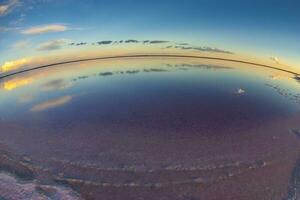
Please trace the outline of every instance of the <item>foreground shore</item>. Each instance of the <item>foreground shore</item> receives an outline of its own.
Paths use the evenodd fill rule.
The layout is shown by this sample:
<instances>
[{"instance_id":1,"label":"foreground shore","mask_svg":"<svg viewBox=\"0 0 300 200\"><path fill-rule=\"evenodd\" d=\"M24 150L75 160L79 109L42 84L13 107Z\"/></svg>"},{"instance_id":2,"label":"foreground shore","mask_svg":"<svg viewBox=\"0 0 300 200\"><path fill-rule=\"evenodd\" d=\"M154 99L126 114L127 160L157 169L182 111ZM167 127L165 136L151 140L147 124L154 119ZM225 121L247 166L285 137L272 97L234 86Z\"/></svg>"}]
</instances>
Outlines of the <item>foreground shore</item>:
<instances>
[{"instance_id":1,"label":"foreground shore","mask_svg":"<svg viewBox=\"0 0 300 200\"><path fill-rule=\"evenodd\" d=\"M26 156L18 155L1 145L0 166L1 166L0 181L0 191L3 198L12 199L24 198L57 197L68 199L97 199L101 196L105 199L218 199L253 199L254 195L256 199L291 199L299 192L297 182L299 178L297 162L300 157L300 144L299 135L295 134L295 128L300 128L298 124L300 117L297 116L291 119L279 121L247 133L231 134L229 138L225 136L220 140L207 137L173 137L163 140L158 135L147 136L147 141L135 133L116 135L112 138L108 138L104 135L98 134L90 138L80 139L81 152L74 152L75 156L94 156L96 162L98 158L96 154L91 155L91 152L97 152L98 147L110 158L117 158L112 167L108 167L108 163L88 164L89 163L78 158L72 160L60 159L60 155L49 157L41 157L37 154ZM62 143L55 147L57 151L69 151L68 147L63 149L66 144ZM69 145L76 141L69 138L65 138ZM55 138L47 138L47 142L53 143ZM19 128L15 128L16 137L23 137L17 134ZM115 152L110 152L110 147L114 147ZM13 133L11 125L8 130ZM126 160L121 165L120 160ZM0 124L3 128L7 125Z\"/></svg>"}]
</instances>

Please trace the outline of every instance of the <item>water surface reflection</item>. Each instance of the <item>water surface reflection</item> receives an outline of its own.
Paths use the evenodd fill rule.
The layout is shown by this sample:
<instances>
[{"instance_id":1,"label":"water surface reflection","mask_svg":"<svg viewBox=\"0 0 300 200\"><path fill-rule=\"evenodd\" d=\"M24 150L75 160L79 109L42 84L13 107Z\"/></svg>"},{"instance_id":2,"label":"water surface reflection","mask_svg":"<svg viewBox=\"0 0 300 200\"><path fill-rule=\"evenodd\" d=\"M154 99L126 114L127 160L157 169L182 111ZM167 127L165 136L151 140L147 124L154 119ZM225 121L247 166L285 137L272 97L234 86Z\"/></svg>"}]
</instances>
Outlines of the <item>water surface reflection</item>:
<instances>
[{"instance_id":1,"label":"water surface reflection","mask_svg":"<svg viewBox=\"0 0 300 200\"><path fill-rule=\"evenodd\" d=\"M32 71L5 78L0 80L0 123L1 131L0 138L6 156L16 161L6 170L11 173L28 169L35 171L31 178L51 185L62 184L73 189L84 198L94 198L100 195L111 198L113 194L126 198L131 198L153 196L157 197L168 194L174 195L174 199L186 199L181 192L185 193L190 198L219 199L231 199L241 195L248 199L253 199L254 192L258 198L262 198L281 199L288 195L292 172L299 157L299 140L293 132L298 129L300 104L299 97L300 86L294 74L238 63L193 59L144 59L140 58L104 62L96 61L70 64ZM8 165L4 158L0 157L0 165ZM132 187L137 191L133 197ZM58 188L61 192L66 191Z\"/></svg>"}]
</instances>

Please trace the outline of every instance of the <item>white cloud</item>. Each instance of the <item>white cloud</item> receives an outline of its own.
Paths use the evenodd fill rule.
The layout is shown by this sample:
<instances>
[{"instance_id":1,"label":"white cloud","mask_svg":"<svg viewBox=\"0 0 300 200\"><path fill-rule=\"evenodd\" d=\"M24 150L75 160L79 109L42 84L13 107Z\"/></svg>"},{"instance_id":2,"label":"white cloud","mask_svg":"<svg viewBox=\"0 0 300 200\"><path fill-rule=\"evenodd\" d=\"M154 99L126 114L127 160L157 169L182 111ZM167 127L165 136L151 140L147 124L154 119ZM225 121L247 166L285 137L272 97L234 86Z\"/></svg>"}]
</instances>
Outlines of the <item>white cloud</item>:
<instances>
[{"instance_id":1,"label":"white cloud","mask_svg":"<svg viewBox=\"0 0 300 200\"><path fill-rule=\"evenodd\" d=\"M22 34L30 35L39 34L47 33L52 32L62 32L70 29L65 25L59 24L50 24L48 25L44 25L31 27L27 29L21 31Z\"/></svg>"},{"instance_id":2,"label":"white cloud","mask_svg":"<svg viewBox=\"0 0 300 200\"><path fill-rule=\"evenodd\" d=\"M18 27L1 27L0 25L0 34L2 32L6 32L15 31L19 29Z\"/></svg>"},{"instance_id":3,"label":"white cloud","mask_svg":"<svg viewBox=\"0 0 300 200\"><path fill-rule=\"evenodd\" d=\"M5 4L1 4L0 7L0 16L4 16L11 12L14 8L20 4L20 1L18 0L8 0Z\"/></svg>"},{"instance_id":4,"label":"white cloud","mask_svg":"<svg viewBox=\"0 0 300 200\"><path fill-rule=\"evenodd\" d=\"M69 40L65 39L56 39L58 40L53 40L42 43L41 43L37 49L37 50L42 51L48 51L60 49L62 46L69 42Z\"/></svg>"}]
</instances>

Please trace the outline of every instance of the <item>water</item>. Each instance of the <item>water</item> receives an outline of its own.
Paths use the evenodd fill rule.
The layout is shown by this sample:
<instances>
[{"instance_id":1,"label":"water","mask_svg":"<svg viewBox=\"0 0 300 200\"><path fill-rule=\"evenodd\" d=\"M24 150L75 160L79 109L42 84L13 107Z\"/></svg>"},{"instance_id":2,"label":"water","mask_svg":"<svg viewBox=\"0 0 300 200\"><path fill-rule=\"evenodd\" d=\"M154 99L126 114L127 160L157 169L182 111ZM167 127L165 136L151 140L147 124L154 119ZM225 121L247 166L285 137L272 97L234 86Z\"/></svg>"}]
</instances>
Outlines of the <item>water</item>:
<instances>
[{"instance_id":1,"label":"water","mask_svg":"<svg viewBox=\"0 0 300 200\"><path fill-rule=\"evenodd\" d=\"M247 187L257 188L257 194L265 198L269 193L263 189L268 186L274 193L274 199L281 199L286 196L295 162L299 154L299 142L295 135L289 132L297 123L300 107L300 85L296 75L272 69L232 62L210 61L203 59L178 59L141 58L105 61L96 61L62 65L28 72L0 80L0 125L1 129L0 140L4 150L13 155L17 163L26 158L30 158L29 164L32 168L47 169L47 175L31 177L51 185L62 184L73 189L85 198L94 198L90 191L111 198L111 194L102 187L136 187L142 191L145 186L153 186L156 195L161 196L169 191L171 187L184 187L184 193L191 192L190 196L207 198L213 193L229 199L236 195L240 184L251 177L265 177L265 181L257 179ZM195 187L199 182L215 184L215 188L227 188L232 180L233 189L224 194L203 187L199 195ZM272 178L267 176L266 167L271 174L280 171L283 177L276 185ZM116 194L129 198L132 194L119 189ZM78 183L81 181L86 184L91 183L98 186L86 188ZM245 189L245 196L255 195ZM147 197L148 193L136 193ZM176 198L183 195L175 192Z\"/></svg>"}]
</instances>

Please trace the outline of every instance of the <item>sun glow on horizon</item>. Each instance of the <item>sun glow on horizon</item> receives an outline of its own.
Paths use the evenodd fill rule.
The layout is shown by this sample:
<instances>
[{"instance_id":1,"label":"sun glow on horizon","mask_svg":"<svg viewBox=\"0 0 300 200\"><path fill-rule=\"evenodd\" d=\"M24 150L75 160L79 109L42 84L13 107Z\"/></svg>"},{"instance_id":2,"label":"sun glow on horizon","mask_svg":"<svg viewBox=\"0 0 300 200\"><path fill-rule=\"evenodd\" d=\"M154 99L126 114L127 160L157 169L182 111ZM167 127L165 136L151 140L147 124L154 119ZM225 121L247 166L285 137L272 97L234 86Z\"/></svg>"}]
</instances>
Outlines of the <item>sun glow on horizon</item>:
<instances>
[{"instance_id":1,"label":"sun glow on horizon","mask_svg":"<svg viewBox=\"0 0 300 200\"><path fill-rule=\"evenodd\" d=\"M22 79L16 78L18 79L14 79L4 82L3 85L3 89L9 91L16 89L16 88L30 84L33 80L33 78L20 78Z\"/></svg>"}]
</instances>

